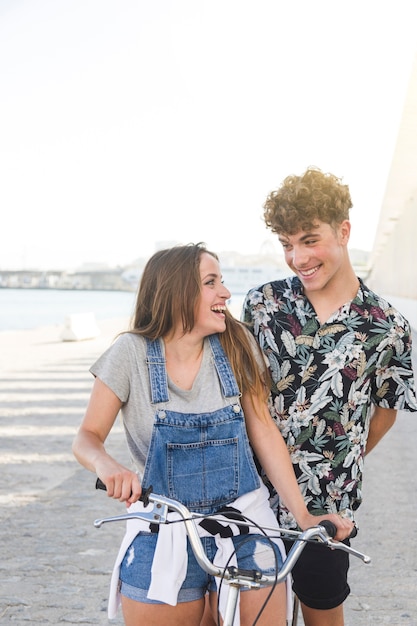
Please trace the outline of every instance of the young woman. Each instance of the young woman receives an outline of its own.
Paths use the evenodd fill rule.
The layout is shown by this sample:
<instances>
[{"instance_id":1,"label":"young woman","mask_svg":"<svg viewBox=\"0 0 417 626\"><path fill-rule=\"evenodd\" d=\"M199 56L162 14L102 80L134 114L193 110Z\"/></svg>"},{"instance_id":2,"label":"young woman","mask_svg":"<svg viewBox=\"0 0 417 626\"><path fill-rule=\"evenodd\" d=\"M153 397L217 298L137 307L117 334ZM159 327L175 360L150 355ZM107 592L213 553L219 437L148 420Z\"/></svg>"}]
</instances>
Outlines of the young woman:
<instances>
[{"instance_id":1,"label":"young woman","mask_svg":"<svg viewBox=\"0 0 417 626\"><path fill-rule=\"evenodd\" d=\"M222 282L218 258L201 244L176 247L158 252L147 263L141 281L131 330L121 335L91 368L95 381L86 413L73 445L74 454L80 463L93 472L105 483L109 496L126 503L130 511L140 508L141 484L152 485L153 491L181 501L193 511L209 515L230 504L261 525L277 527L276 519L269 506L268 491L261 481L253 461L252 449L302 529L319 523L319 519L308 513L296 481L288 453L278 430L269 415L265 401L267 393L267 371L259 349L246 327L231 316L226 307L230 294ZM170 549L175 565L160 550L166 535L160 527L159 534L137 521L129 521L113 574L113 584L109 612L114 616L120 598L126 626L148 625L199 626L203 614L205 593L209 592L212 607L216 601L216 582L200 569L188 545L173 540ZM259 533L251 542L242 542L242 535L232 536L232 549L237 549L237 564L248 568L261 567L265 573L273 573L276 561L282 563L280 539L275 540L275 554ZM133 468L112 458L106 451L105 442L120 410L127 441L133 462ZM286 605L285 584L275 589L258 624L285 625ZM242 592L240 602L240 624L244 626L252 623L270 591L266 589ZM223 540L220 536L208 536L201 530L206 551L213 561ZM351 531L351 523L334 515L329 517L338 528L338 539L344 539Z\"/></svg>"}]
</instances>

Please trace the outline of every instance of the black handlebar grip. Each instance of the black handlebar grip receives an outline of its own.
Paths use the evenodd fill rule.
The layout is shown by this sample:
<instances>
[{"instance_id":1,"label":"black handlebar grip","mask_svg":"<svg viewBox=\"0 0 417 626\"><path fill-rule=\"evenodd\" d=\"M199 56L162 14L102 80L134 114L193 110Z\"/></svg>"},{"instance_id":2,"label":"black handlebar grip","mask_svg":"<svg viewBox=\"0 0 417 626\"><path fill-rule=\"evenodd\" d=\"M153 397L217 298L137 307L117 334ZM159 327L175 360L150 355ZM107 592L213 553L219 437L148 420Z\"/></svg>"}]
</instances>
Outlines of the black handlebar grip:
<instances>
[{"instance_id":1,"label":"black handlebar grip","mask_svg":"<svg viewBox=\"0 0 417 626\"><path fill-rule=\"evenodd\" d=\"M353 538L357 536L358 532L358 529L356 525L354 525L352 530L349 536L349 538Z\"/></svg>"},{"instance_id":2,"label":"black handlebar grip","mask_svg":"<svg viewBox=\"0 0 417 626\"><path fill-rule=\"evenodd\" d=\"M324 527L328 535L332 538L336 537L337 531L337 527L329 520L321 520L320 525ZM352 530L349 536L349 539L356 537L357 533L358 533L358 529L356 525L354 525Z\"/></svg>"},{"instance_id":3,"label":"black handlebar grip","mask_svg":"<svg viewBox=\"0 0 417 626\"><path fill-rule=\"evenodd\" d=\"M149 503L149 495L153 492L153 488L152 485L147 488L146 488L142 486L142 492L140 497L139 500L143 502L144 506L147 507Z\"/></svg>"},{"instance_id":4,"label":"black handlebar grip","mask_svg":"<svg viewBox=\"0 0 417 626\"><path fill-rule=\"evenodd\" d=\"M332 538L336 537L337 532L337 528L335 524L329 520L323 520L320 522L320 526L324 527L328 535Z\"/></svg>"},{"instance_id":5,"label":"black handlebar grip","mask_svg":"<svg viewBox=\"0 0 417 626\"><path fill-rule=\"evenodd\" d=\"M142 491L141 495L139 499L140 500L144 503L145 507L148 506L149 502L149 496L152 492L153 491L153 487L151 486L147 488L143 487L142 486ZM98 489L106 491L106 486L100 478L97 478L95 486L96 489Z\"/></svg>"}]
</instances>

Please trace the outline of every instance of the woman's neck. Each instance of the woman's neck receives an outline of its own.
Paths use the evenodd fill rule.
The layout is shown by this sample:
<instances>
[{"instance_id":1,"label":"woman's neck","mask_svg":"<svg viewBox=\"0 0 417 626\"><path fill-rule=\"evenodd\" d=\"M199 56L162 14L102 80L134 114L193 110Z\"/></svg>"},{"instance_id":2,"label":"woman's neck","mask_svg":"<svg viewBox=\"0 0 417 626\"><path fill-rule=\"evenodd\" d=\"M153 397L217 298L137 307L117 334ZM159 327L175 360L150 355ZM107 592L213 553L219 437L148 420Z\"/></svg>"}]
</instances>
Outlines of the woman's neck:
<instances>
[{"instance_id":1,"label":"woman's neck","mask_svg":"<svg viewBox=\"0 0 417 626\"><path fill-rule=\"evenodd\" d=\"M199 371L201 364L204 346L204 340L192 341L188 335L176 338L168 339L164 339L166 366L168 375L173 382L179 387L186 390L190 390Z\"/></svg>"}]
</instances>

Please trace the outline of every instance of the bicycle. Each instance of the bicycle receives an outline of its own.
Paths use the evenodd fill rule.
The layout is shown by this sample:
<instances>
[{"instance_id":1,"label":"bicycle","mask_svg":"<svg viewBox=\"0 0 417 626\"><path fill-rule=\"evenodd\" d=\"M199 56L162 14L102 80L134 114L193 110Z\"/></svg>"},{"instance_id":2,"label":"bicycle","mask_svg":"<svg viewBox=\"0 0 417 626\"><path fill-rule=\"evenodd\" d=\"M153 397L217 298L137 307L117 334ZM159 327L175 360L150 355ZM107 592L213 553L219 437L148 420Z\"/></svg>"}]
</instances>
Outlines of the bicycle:
<instances>
[{"instance_id":1,"label":"bicycle","mask_svg":"<svg viewBox=\"0 0 417 626\"><path fill-rule=\"evenodd\" d=\"M329 548L343 550L367 563L371 563L371 558L345 544L332 540L336 533L336 528L332 522L324 520L318 525L310 528L302 532L283 529L269 528L263 529L280 533L280 535L296 537L294 544L288 553L280 570L273 575L265 575L256 570L246 570L230 565L224 568L214 565L208 558L205 552L197 529L196 520L208 517L221 521L230 520L226 514L214 514L210 516L194 513L178 501L153 493L151 487L144 489L140 498L146 509L150 503L154 505L152 510L128 513L106 518L96 519L93 524L97 529L105 523L138 519L157 525L164 524L177 523L168 520L168 512L172 511L178 514L185 525L190 544L200 567L210 575L220 578L226 582L229 588L223 619L223 626L233 626L240 592L241 588L258 589L262 586L274 586L285 581L307 542L318 541ZM234 514L233 523L237 524L252 525L243 518L239 521ZM106 490L104 483L97 479L96 488ZM298 607L292 622L292 626L296 626ZM255 626L259 614L254 623Z\"/></svg>"}]
</instances>

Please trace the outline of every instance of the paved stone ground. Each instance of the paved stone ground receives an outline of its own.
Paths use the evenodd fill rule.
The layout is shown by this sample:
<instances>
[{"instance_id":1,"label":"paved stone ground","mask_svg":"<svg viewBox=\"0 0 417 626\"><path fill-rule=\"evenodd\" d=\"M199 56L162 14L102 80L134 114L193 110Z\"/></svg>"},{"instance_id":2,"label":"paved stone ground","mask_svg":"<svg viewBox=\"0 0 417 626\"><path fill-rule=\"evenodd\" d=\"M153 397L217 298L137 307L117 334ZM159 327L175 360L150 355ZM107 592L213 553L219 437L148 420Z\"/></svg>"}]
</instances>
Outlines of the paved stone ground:
<instances>
[{"instance_id":1,"label":"paved stone ground","mask_svg":"<svg viewBox=\"0 0 417 626\"><path fill-rule=\"evenodd\" d=\"M0 334L0 458L1 470L0 493L1 550L0 571L0 624L122 624L121 616L109 623L106 613L107 594L111 569L125 525L110 524L96 530L93 525L94 519L119 513L122 506L94 489L94 476L79 466L71 456L71 442L84 411L91 385L88 367L123 325L121 319L101 324L102 334L95 340L72 343L59 341L59 328L49 328L31 332ZM372 556L370 566L352 559L350 581L353 592L346 604L346 626L370 626L384 624L399 626L417 626L417 614L417 456L414 451L417 439L417 416L402 413L392 430L366 461L365 502L359 518L360 532L354 546ZM120 428L112 434L110 444L114 453L121 456L126 453Z\"/></svg>"}]
</instances>

